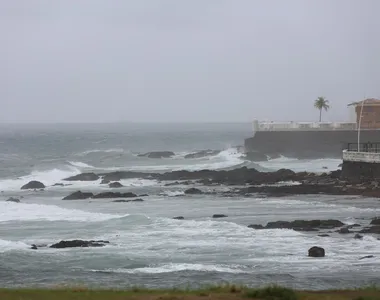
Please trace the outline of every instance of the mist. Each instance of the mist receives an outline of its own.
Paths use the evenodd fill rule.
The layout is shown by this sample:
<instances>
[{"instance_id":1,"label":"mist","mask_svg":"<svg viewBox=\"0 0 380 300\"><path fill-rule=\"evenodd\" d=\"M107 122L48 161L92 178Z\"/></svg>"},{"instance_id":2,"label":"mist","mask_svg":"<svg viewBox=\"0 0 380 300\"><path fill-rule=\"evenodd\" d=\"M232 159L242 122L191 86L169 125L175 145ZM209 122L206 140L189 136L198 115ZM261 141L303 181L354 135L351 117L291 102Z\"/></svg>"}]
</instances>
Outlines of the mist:
<instances>
[{"instance_id":1,"label":"mist","mask_svg":"<svg viewBox=\"0 0 380 300\"><path fill-rule=\"evenodd\" d=\"M75 1L22 0L0 2L0 35L2 42L0 49L0 122L44 123L79 122L250 122L254 119L273 120L318 121L319 113L313 106L313 100L322 95L330 101L331 109L323 115L323 121L343 121L349 118L348 103L370 97L380 97L379 83L380 77L380 20L378 16L380 2L376 0L298 0L280 1L227 0L191 1L166 0L154 1Z\"/></svg>"}]
</instances>

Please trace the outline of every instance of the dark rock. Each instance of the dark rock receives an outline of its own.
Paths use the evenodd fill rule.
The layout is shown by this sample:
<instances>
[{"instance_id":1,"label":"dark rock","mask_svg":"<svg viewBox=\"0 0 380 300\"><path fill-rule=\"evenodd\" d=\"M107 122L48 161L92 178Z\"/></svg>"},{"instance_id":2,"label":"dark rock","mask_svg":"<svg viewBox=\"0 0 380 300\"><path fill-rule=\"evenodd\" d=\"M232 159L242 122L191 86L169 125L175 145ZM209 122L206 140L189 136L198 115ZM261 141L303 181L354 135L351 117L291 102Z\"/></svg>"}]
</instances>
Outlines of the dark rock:
<instances>
[{"instance_id":1,"label":"dark rock","mask_svg":"<svg viewBox=\"0 0 380 300\"><path fill-rule=\"evenodd\" d=\"M7 202L11 202L20 203L20 199L12 197L9 198L5 201Z\"/></svg>"},{"instance_id":2,"label":"dark rock","mask_svg":"<svg viewBox=\"0 0 380 300\"><path fill-rule=\"evenodd\" d=\"M374 258L374 255L369 255L367 256L366 256L359 258L359 260L371 258Z\"/></svg>"},{"instance_id":3,"label":"dark rock","mask_svg":"<svg viewBox=\"0 0 380 300\"><path fill-rule=\"evenodd\" d=\"M95 181L99 179L100 178L97 174L93 173L82 173L80 174L63 179L63 180L68 181Z\"/></svg>"},{"instance_id":4,"label":"dark rock","mask_svg":"<svg viewBox=\"0 0 380 300\"><path fill-rule=\"evenodd\" d=\"M202 194L204 193L200 190L196 188L190 188L186 190L183 192L186 194Z\"/></svg>"},{"instance_id":5,"label":"dark rock","mask_svg":"<svg viewBox=\"0 0 380 300\"><path fill-rule=\"evenodd\" d=\"M120 188L124 186L119 182L113 182L109 184L109 187L112 188Z\"/></svg>"},{"instance_id":6,"label":"dark rock","mask_svg":"<svg viewBox=\"0 0 380 300\"><path fill-rule=\"evenodd\" d=\"M55 184L51 186L64 186L64 184L62 183L55 183Z\"/></svg>"},{"instance_id":7,"label":"dark rock","mask_svg":"<svg viewBox=\"0 0 380 300\"><path fill-rule=\"evenodd\" d=\"M177 216L179 217L175 217L172 219L179 220L184 220L184 217L182 216Z\"/></svg>"},{"instance_id":8,"label":"dark rock","mask_svg":"<svg viewBox=\"0 0 380 300\"><path fill-rule=\"evenodd\" d=\"M194 153L188 154L183 157L186 159L192 159L205 157L209 156L213 156L218 154L222 151L218 150L203 150Z\"/></svg>"},{"instance_id":9,"label":"dark rock","mask_svg":"<svg viewBox=\"0 0 380 300\"><path fill-rule=\"evenodd\" d=\"M138 195L138 197L146 197L150 195L147 194L140 194L142 195Z\"/></svg>"},{"instance_id":10,"label":"dark rock","mask_svg":"<svg viewBox=\"0 0 380 300\"><path fill-rule=\"evenodd\" d=\"M363 239L363 236L359 234L355 234L354 239Z\"/></svg>"},{"instance_id":11,"label":"dark rock","mask_svg":"<svg viewBox=\"0 0 380 300\"><path fill-rule=\"evenodd\" d=\"M246 152L244 158L244 159L249 160L254 162L263 161L268 161L268 158L266 154L258 152Z\"/></svg>"},{"instance_id":12,"label":"dark rock","mask_svg":"<svg viewBox=\"0 0 380 300\"><path fill-rule=\"evenodd\" d=\"M330 237L330 235L328 234L318 234L319 237Z\"/></svg>"},{"instance_id":13,"label":"dark rock","mask_svg":"<svg viewBox=\"0 0 380 300\"><path fill-rule=\"evenodd\" d=\"M307 231L314 231L309 229L318 229L316 228L324 229L331 228L340 227L344 225L345 224L338 220L329 219L331 220L314 220L308 221L304 220L286 221L282 221L268 222L268 224L264 227L267 229L302 229L304 232L307 228Z\"/></svg>"},{"instance_id":14,"label":"dark rock","mask_svg":"<svg viewBox=\"0 0 380 300\"><path fill-rule=\"evenodd\" d=\"M169 158L175 155L175 153L170 151L152 151L154 152L149 152L142 154L138 154L139 157L143 157L154 158L158 159L159 158Z\"/></svg>"},{"instance_id":15,"label":"dark rock","mask_svg":"<svg viewBox=\"0 0 380 300\"><path fill-rule=\"evenodd\" d=\"M375 225L377 226L367 227L365 228L358 232L361 233L367 233L376 234L380 234L380 225Z\"/></svg>"},{"instance_id":16,"label":"dark rock","mask_svg":"<svg viewBox=\"0 0 380 300\"><path fill-rule=\"evenodd\" d=\"M106 179L102 179L100 183L101 184L109 184L110 182L110 180Z\"/></svg>"},{"instance_id":17,"label":"dark rock","mask_svg":"<svg viewBox=\"0 0 380 300\"><path fill-rule=\"evenodd\" d=\"M45 185L42 183L38 181L31 181L21 187L22 190L27 189L41 189L45 188Z\"/></svg>"},{"instance_id":18,"label":"dark rock","mask_svg":"<svg viewBox=\"0 0 380 300\"><path fill-rule=\"evenodd\" d=\"M133 198L137 197L137 195L133 193L129 192L124 193L116 192L104 192L100 193L95 195L94 194L92 198L96 199L113 198Z\"/></svg>"},{"instance_id":19,"label":"dark rock","mask_svg":"<svg viewBox=\"0 0 380 300\"><path fill-rule=\"evenodd\" d=\"M371 225L380 225L380 218L376 218L372 220L370 224Z\"/></svg>"},{"instance_id":20,"label":"dark rock","mask_svg":"<svg viewBox=\"0 0 380 300\"><path fill-rule=\"evenodd\" d=\"M263 225L259 224L252 224L247 226L249 227L247 228L258 229L264 229L265 227Z\"/></svg>"},{"instance_id":21,"label":"dark rock","mask_svg":"<svg viewBox=\"0 0 380 300\"><path fill-rule=\"evenodd\" d=\"M343 165L343 163L340 163L338 166L338 168L341 168Z\"/></svg>"},{"instance_id":22,"label":"dark rock","mask_svg":"<svg viewBox=\"0 0 380 300\"><path fill-rule=\"evenodd\" d=\"M348 230L350 229L346 227L344 227L340 228L337 232L340 234L347 234L352 233Z\"/></svg>"},{"instance_id":23,"label":"dark rock","mask_svg":"<svg viewBox=\"0 0 380 300\"><path fill-rule=\"evenodd\" d=\"M62 200L79 200L88 199L92 197L93 195L93 193L89 192L85 192L77 191L63 198Z\"/></svg>"},{"instance_id":24,"label":"dark rock","mask_svg":"<svg viewBox=\"0 0 380 300\"><path fill-rule=\"evenodd\" d=\"M110 242L106 241L101 241L103 240L95 241L75 240L71 240L65 241L63 240L58 243L51 245L50 248L59 248L57 249L63 248L82 247L101 247L106 246L104 245Z\"/></svg>"},{"instance_id":25,"label":"dark rock","mask_svg":"<svg viewBox=\"0 0 380 300\"><path fill-rule=\"evenodd\" d=\"M293 230L298 231L310 232L315 231L313 232L320 231L316 228L306 227L305 228L299 227L296 227L292 228Z\"/></svg>"},{"instance_id":26,"label":"dark rock","mask_svg":"<svg viewBox=\"0 0 380 300\"><path fill-rule=\"evenodd\" d=\"M311 257L324 257L325 255L325 251L324 249L320 247L315 246L311 248L308 251L308 256Z\"/></svg>"},{"instance_id":27,"label":"dark rock","mask_svg":"<svg viewBox=\"0 0 380 300\"><path fill-rule=\"evenodd\" d=\"M211 217L214 218L224 218L229 216L222 214L221 214L215 214Z\"/></svg>"},{"instance_id":28,"label":"dark rock","mask_svg":"<svg viewBox=\"0 0 380 300\"><path fill-rule=\"evenodd\" d=\"M30 249L35 250L37 250L38 249L36 245L34 244L32 244Z\"/></svg>"},{"instance_id":29,"label":"dark rock","mask_svg":"<svg viewBox=\"0 0 380 300\"><path fill-rule=\"evenodd\" d=\"M135 199L128 199L130 200L120 199L112 201L113 202L120 203L135 202L142 202L145 200L139 198Z\"/></svg>"},{"instance_id":30,"label":"dark rock","mask_svg":"<svg viewBox=\"0 0 380 300\"><path fill-rule=\"evenodd\" d=\"M347 228L349 228L349 229L357 227L361 227L361 225L359 224L351 224L353 225L348 225Z\"/></svg>"}]
</instances>

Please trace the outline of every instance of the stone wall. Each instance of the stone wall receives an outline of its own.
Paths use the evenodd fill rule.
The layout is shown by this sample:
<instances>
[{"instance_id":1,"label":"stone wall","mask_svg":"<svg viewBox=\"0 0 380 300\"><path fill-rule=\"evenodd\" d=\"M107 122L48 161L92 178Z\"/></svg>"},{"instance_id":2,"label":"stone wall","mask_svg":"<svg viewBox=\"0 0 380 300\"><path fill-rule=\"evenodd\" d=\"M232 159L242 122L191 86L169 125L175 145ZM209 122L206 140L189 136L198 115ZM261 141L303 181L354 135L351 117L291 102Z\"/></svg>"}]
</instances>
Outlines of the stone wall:
<instances>
[{"instance_id":1,"label":"stone wall","mask_svg":"<svg viewBox=\"0 0 380 300\"><path fill-rule=\"evenodd\" d=\"M268 155L279 154L289 157L304 158L342 158L342 151L346 148L348 143L357 143L357 130L319 130L317 131L257 131L254 136L245 140L245 150L251 152L260 152ZM370 141L375 142L380 140L380 130L362 130L360 140L364 143Z\"/></svg>"},{"instance_id":2,"label":"stone wall","mask_svg":"<svg viewBox=\"0 0 380 300\"><path fill-rule=\"evenodd\" d=\"M342 179L348 179L354 181L370 181L380 179L380 153L360 152L355 152L343 151L343 160L342 171L341 175Z\"/></svg>"}]
</instances>

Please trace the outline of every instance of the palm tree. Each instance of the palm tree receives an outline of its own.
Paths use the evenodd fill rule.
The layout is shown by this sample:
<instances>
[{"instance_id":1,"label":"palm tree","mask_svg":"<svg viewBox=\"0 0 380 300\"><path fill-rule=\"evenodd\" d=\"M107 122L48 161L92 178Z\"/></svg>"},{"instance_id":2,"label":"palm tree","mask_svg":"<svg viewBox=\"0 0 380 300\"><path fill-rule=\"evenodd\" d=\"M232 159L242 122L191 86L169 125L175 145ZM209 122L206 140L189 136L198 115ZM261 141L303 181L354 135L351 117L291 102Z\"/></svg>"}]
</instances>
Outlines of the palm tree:
<instances>
[{"instance_id":1,"label":"palm tree","mask_svg":"<svg viewBox=\"0 0 380 300\"><path fill-rule=\"evenodd\" d=\"M322 113L322 109L326 110L327 112L330 107L329 104L329 100L328 100L324 97L319 97L315 100L314 105L314 107L318 109L320 112L319 118L319 122L321 122Z\"/></svg>"}]
</instances>

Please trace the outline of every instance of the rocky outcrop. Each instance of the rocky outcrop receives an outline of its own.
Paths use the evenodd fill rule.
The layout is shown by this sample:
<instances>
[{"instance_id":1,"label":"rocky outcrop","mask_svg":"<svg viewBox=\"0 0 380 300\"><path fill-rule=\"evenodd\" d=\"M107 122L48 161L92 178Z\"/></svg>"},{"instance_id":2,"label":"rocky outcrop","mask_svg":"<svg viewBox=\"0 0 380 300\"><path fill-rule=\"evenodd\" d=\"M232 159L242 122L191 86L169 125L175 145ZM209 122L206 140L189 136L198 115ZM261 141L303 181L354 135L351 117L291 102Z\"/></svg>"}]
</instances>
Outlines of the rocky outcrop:
<instances>
[{"instance_id":1,"label":"rocky outcrop","mask_svg":"<svg viewBox=\"0 0 380 300\"><path fill-rule=\"evenodd\" d=\"M325 251L324 249L320 247L315 246L311 248L308 251L308 256L311 257L324 257L325 255Z\"/></svg>"},{"instance_id":2,"label":"rocky outcrop","mask_svg":"<svg viewBox=\"0 0 380 300\"><path fill-rule=\"evenodd\" d=\"M124 193L116 192L101 192L103 193L96 194L92 196L93 199L97 199L114 198L133 198L137 197L137 195L133 193L129 192Z\"/></svg>"},{"instance_id":3,"label":"rocky outcrop","mask_svg":"<svg viewBox=\"0 0 380 300\"><path fill-rule=\"evenodd\" d=\"M268 222L266 226L258 224L253 224L248 226L249 228L258 229L291 229L299 231L316 231L320 229L330 229L343 226L345 224L338 220L328 219L330 220L304 220L284 221L280 221Z\"/></svg>"},{"instance_id":4,"label":"rocky outcrop","mask_svg":"<svg viewBox=\"0 0 380 300\"><path fill-rule=\"evenodd\" d=\"M299 194L319 194L342 195L359 195L371 197L380 197L380 185L375 185L371 182L350 182L339 179L342 171L338 170L328 173L319 174L304 172L297 172L287 169L281 169L274 172L260 172L255 169L250 169L246 167L229 170L208 170L190 171L182 170L163 173L150 173L122 171L100 174L96 175L103 177L104 182L117 181L123 179L136 178L151 179L161 181L174 181L169 185L182 184L186 183L213 186L219 185L240 186L249 186L229 192L232 197L235 194L243 195L252 194L258 194L276 197ZM298 182L298 184L284 185L283 182L293 182ZM78 180L82 174L75 176Z\"/></svg>"},{"instance_id":5,"label":"rocky outcrop","mask_svg":"<svg viewBox=\"0 0 380 300\"><path fill-rule=\"evenodd\" d=\"M42 182L36 181L31 181L21 187L22 190L29 189L44 189L45 187L45 186Z\"/></svg>"},{"instance_id":6,"label":"rocky outcrop","mask_svg":"<svg viewBox=\"0 0 380 300\"><path fill-rule=\"evenodd\" d=\"M265 153L255 152L246 152L244 158L244 159L249 160L255 162L263 161L267 161L268 159L267 155L263 154Z\"/></svg>"},{"instance_id":7,"label":"rocky outcrop","mask_svg":"<svg viewBox=\"0 0 380 300\"><path fill-rule=\"evenodd\" d=\"M372 220L370 224L371 225L380 225L380 218L376 218Z\"/></svg>"},{"instance_id":8,"label":"rocky outcrop","mask_svg":"<svg viewBox=\"0 0 380 300\"><path fill-rule=\"evenodd\" d=\"M109 241L105 241L101 240L97 241L90 240L92 241L80 240L66 240L68 241L63 240L59 242L50 246L50 248L55 248L59 249L64 248L83 247L102 247L109 243Z\"/></svg>"},{"instance_id":9,"label":"rocky outcrop","mask_svg":"<svg viewBox=\"0 0 380 300\"><path fill-rule=\"evenodd\" d=\"M87 173L82 173L75 176L70 177L63 180L70 181L96 181L100 179L100 176L95 173L91 172Z\"/></svg>"},{"instance_id":10,"label":"rocky outcrop","mask_svg":"<svg viewBox=\"0 0 380 300\"><path fill-rule=\"evenodd\" d=\"M201 158L211 156L213 156L218 154L222 151L218 150L202 150L197 152L188 154L183 157L186 159L190 159Z\"/></svg>"},{"instance_id":11,"label":"rocky outcrop","mask_svg":"<svg viewBox=\"0 0 380 300\"><path fill-rule=\"evenodd\" d=\"M363 236L359 234L355 234L354 239L363 239Z\"/></svg>"},{"instance_id":12,"label":"rocky outcrop","mask_svg":"<svg viewBox=\"0 0 380 300\"><path fill-rule=\"evenodd\" d=\"M351 232L348 227L344 227L340 228L337 232L340 234L347 234L351 233Z\"/></svg>"},{"instance_id":13,"label":"rocky outcrop","mask_svg":"<svg viewBox=\"0 0 380 300\"><path fill-rule=\"evenodd\" d=\"M139 157L145 157L158 159L161 158L169 158L175 155L175 153L170 151L152 151L154 152L149 152L142 154L138 154Z\"/></svg>"},{"instance_id":14,"label":"rocky outcrop","mask_svg":"<svg viewBox=\"0 0 380 300\"><path fill-rule=\"evenodd\" d=\"M374 225L376 226L367 227L363 229L360 231L358 232L361 233L365 233L376 234L380 234L380 225Z\"/></svg>"},{"instance_id":15,"label":"rocky outcrop","mask_svg":"<svg viewBox=\"0 0 380 300\"><path fill-rule=\"evenodd\" d=\"M85 192L77 191L63 198L62 200L81 200L88 199L92 197L93 197L93 193L89 192Z\"/></svg>"},{"instance_id":16,"label":"rocky outcrop","mask_svg":"<svg viewBox=\"0 0 380 300\"><path fill-rule=\"evenodd\" d=\"M109 187L112 188L118 188L125 187L119 182L113 182L109 184Z\"/></svg>"},{"instance_id":17,"label":"rocky outcrop","mask_svg":"<svg viewBox=\"0 0 380 300\"><path fill-rule=\"evenodd\" d=\"M198 194L203 194L203 193L200 189L194 188L190 188L184 191L184 193L188 195L191 194L193 195Z\"/></svg>"},{"instance_id":18,"label":"rocky outcrop","mask_svg":"<svg viewBox=\"0 0 380 300\"><path fill-rule=\"evenodd\" d=\"M184 220L184 217L182 216L176 216L178 217L173 217L173 219L178 220Z\"/></svg>"},{"instance_id":19,"label":"rocky outcrop","mask_svg":"<svg viewBox=\"0 0 380 300\"><path fill-rule=\"evenodd\" d=\"M222 214L221 214L215 214L211 217L214 218L224 218L229 216Z\"/></svg>"},{"instance_id":20,"label":"rocky outcrop","mask_svg":"<svg viewBox=\"0 0 380 300\"><path fill-rule=\"evenodd\" d=\"M101 184L107 184L111 182L112 181L119 181L123 179L139 178L148 179L156 179L157 175L157 174L146 173L142 172L124 171L117 171L113 172L100 174L99 175L103 177Z\"/></svg>"},{"instance_id":21,"label":"rocky outcrop","mask_svg":"<svg viewBox=\"0 0 380 300\"><path fill-rule=\"evenodd\" d=\"M111 202L120 203L135 202L143 202L144 200L140 198L136 198L138 199L128 199L130 200L121 199L115 200Z\"/></svg>"},{"instance_id":22,"label":"rocky outcrop","mask_svg":"<svg viewBox=\"0 0 380 300\"><path fill-rule=\"evenodd\" d=\"M63 179L65 181L95 181L99 179L100 178L99 175L98 175L94 173L83 173Z\"/></svg>"},{"instance_id":23,"label":"rocky outcrop","mask_svg":"<svg viewBox=\"0 0 380 300\"><path fill-rule=\"evenodd\" d=\"M5 201L8 202L20 203L20 199L12 197L9 198Z\"/></svg>"}]
</instances>

